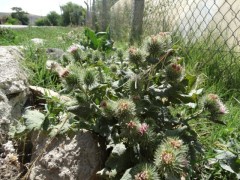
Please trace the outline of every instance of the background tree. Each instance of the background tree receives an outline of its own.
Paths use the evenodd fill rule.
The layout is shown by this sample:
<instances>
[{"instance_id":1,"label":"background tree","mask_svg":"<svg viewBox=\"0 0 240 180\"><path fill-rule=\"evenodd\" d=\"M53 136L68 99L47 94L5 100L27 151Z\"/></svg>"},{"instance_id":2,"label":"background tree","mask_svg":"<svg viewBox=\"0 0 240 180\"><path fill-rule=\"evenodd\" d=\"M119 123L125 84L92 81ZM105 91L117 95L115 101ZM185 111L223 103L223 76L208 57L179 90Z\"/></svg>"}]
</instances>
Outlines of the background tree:
<instances>
[{"instance_id":1,"label":"background tree","mask_svg":"<svg viewBox=\"0 0 240 180\"><path fill-rule=\"evenodd\" d=\"M86 20L85 21L87 26L90 26L91 22L91 5L92 7L91 2L92 4L91 0L90 1L88 0L83 2L85 3L87 7L86 14Z\"/></svg>"},{"instance_id":2,"label":"background tree","mask_svg":"<svg viewBox=\"0 0 240 180\"><path fill-rule=\"evenodd\" d=\"M51 11L46 17L40 18L36 20L35 25L40 26L58 26L60 25L61 17L59 14L54 11Z\"/></svg>"},{"instance_id":3,"label":"background tree","mask_svg":"<svg viewBox=\"0 0 240 180\"><path fill-rule=\"evenodd\" d=\"M81 6L78 5L71 2L68 2L67 4L60 7L62 11L62 16L61 14L62 21L62 25L66 26L71 25L80 25L84 24L86 14L86 10Z\"/></svg>"},{"instance_id":4,"label":"background tree","mask_svg":"<svg viewBox=\"0 0 240 180\"><path fill-rule=\"evenodd\" d=\"M39 18L35 21L35 25L38 26L49 26L50 25L46 17L42 17L44 18Z\"/></svg>"},{"instance_id":5,"label":"background tree","mask_svg":"<svg viewBox=\"0 0 240 180\"><path fill-rule=\"evenodd\" d=\"M29 24L29 20L28 13L22 10L22 8L18 7L13 7L12 10L16 12L11 13L11 17L17 19L21 22L22 25L27 25Z\"/></svg>"},{"instance_id":6,"label":"background tree","mask_svg":"<svg viewBox=\"0 0 240 180\"><path fill-rule=\"evenodd\" d=\"M145 0L133 0L132 18L131 30L130 35L130 42L131 46L134 42L138 42L138 44L141 40L142 31L143 19L144 8Z\"/></svg>"},{"instance_id":7,"label":"background tree","mask_svg":"<svg viewBox=\"0 0 240 180\"><path fill-rule=\"evenodd\" d=\"M110 12L111 7L119 0L93 0L89 1L93 3L91 3L91 9L90 7L91 13L91 27L96 31L103 30L101 31L106 31L107 27L110 25L111 15L111 10Z\"/></svg>"},{"instance_id":8,"label":"background tree","mask_svg":"<svg viewBox=\"0 0 240 180\"><path fill-rule=\"evenodd\" d=\"M109 24L110 16L110 1L108 0L102 0L102 31L106 31L107 28Z\"/></svg>"},{"instance_id":9,"label":"background tree","mask_svg":"<svg viewBox=\"0 0 240 180\"><path fill-rule=\"evenodd\" d=\"M92 21L92 27L94 30L98 30L97 13L96 15L97 11L96 13L96 0L93 0L92 7L92 17L91 15Z\"/></svg>"},{"instance_id":10,"label":"background tree","mask_svg":"<svg viewBox=\"0 0 240 180\"><path fill-rule=\"evenodd\" d=\"M60 23L61 17L57 12L53 11L52 11L46 16L48 23L52 26L58 26Z\"/></svg>"}]
</instances>

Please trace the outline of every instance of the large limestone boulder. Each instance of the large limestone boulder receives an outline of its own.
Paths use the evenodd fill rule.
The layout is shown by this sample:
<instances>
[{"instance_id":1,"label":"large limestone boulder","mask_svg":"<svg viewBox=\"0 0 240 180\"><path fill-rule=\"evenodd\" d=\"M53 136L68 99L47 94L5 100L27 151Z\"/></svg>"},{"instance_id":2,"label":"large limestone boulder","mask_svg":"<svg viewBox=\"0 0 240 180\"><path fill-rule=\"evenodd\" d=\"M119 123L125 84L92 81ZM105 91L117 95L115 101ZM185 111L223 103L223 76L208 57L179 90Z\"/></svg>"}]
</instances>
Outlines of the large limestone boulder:
<instances>
[{"instance_id":1,"label":"large limestone boulder","mask_svg":"<svg viewBox=\"0 0 240 180\"><path fill-rule=\"evenodd\" d=\"M21 116L21 112L23 107L27 99L28 90L27 83L27 77L20 65L19 61L22 59L22 54L18 47L12 46L0 46L0 146L4 140L10 123L17 119Z\"/></svg>"},{"instance_id":2,"label":"large limestone boulder","mask_svg":"<svg viewBox=\"0 0 240 180\"><path fill-rule=\"evenodd\" d=\"M89 180L97 180L96 172L102 168L104 161L105 156L104 149L101 144L98 138L94 136L91 132L86 130L83 130L71 136L62 136L54 139L50 144L43 155L40 160L37 161L34 167L31 171L29 178L31 180ZM37 133L32 136L33 147L34 147L33 151L35 155L32 156L32 161L36 158L45 146L46 144L46 140L50 139L41 133Z\"/></svg>"},{"instance_id":3,"label":"large limestone boulder","mask_svg":"<svg viewBox=\"0 0 240 180\"><path fill-rule=\"evenodd\" d=\"M18 47L11 46L5 47L7 46L0 46L0 179L6 180L9 179L17 179L18 174L19 176L20 167L18 163L18 157L15 152L9 151L9 148L7 148L7 137L9 126L14 120L18 120L21 115L21 112L25 103L27 99L28 90L27 83L27 77L24 72L19 63L22 58L22 54Z\"/></svg>"}]
</instances>

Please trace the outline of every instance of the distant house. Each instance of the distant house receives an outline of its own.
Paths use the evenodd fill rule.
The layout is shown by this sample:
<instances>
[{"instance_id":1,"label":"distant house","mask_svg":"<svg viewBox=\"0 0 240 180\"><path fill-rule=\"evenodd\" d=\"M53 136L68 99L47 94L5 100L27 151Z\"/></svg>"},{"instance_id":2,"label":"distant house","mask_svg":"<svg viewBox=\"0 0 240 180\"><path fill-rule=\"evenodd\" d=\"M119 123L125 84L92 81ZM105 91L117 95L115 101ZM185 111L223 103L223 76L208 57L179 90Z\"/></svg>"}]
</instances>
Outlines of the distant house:
<instances>
[{"instance_id":1,"label":"distant house","mask_svg":"<svg viewBox=\"0 0 240 180\"><path fill-rule=\"evenodd\" d=\"M29 25L35 25L36 20L39 20L37 19L44 17L42 16L30 14L28 15L29 19Z\"/></svg>"},{"instance_id":2,"label":"distant house","mask_svg":"<svg viewBox=\"0 0 240 180\"><path fill-rule=\"evenodd\" d=\"M5 24L7 20L7 17L11 14L9 13L0 12L0 24Z\"/></svg>"}]
</instances>

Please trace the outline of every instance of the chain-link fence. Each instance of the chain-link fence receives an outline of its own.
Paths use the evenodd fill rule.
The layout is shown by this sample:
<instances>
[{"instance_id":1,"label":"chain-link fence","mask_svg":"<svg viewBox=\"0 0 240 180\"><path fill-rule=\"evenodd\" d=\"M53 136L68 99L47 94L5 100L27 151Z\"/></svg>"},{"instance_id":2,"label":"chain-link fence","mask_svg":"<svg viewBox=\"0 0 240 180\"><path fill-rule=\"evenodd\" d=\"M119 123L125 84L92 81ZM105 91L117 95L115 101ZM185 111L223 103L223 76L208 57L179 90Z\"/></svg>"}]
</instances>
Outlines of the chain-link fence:
<instances>
[{"instance_id":1,"label":"chain-link fence","mask_svg":"<svg viewBox=\"0 0 240 180\"><path fill-rule=\"evenodd\" d=\"M144 29L145 36L156 33L160 31L166 31L177 32L181 34L183 38L185 38L187 42L193 42L199 39L203 40L204 39L209 38L214 41L223 41L228 46L229 50L233 50L240 53L240 1L238 0L147 0L145 6Z\"/></svg>"},{"instance_id":2,"label":"chain-link fence","mask_svg":"<svg viewBox=\"0 0 240 180\"><path fill-rule=\"evenodd\" d=\"M206 57L203 61L203 55L199 59L203 66L213 66L212 71L215 69L215 76L224 79L224 75L226 75L227 82L236 83L240 84L240 74L239 72L236 78L236 72L240 67L240 0L145 0L145 6L143 24L143 37L162 32L172 32L177 41L182 41L181 45L184 45L189 51L193 51L193 45L196 49ZM120 0L112 9L112 29L119 41L122 37L125 41L128 36L131 25L131 0ZM210 63L211 59L214 59L212 63ZM234 81L230 81L231 77Z\"/></svg>"},{"instance_id":3,"label":"chain-link fence","mask_svg":"<svg viewBox=\"0 0 240 180\"><path fill-rule=\"evenodd\" d=\"M144 36L155 34L162 31L178 32L187 42L194 42L199 39L209 38L214 41L223 41L228 46L230 50L235 50L236 52L240 52L240 0L145 0L145 7L144 24L143 28L144 32ZM113 31L121 37L122 34L127 34L130 28L131 10L131 0L120 0L112 9L112 25Z\"/></svg>"}]
</instances>

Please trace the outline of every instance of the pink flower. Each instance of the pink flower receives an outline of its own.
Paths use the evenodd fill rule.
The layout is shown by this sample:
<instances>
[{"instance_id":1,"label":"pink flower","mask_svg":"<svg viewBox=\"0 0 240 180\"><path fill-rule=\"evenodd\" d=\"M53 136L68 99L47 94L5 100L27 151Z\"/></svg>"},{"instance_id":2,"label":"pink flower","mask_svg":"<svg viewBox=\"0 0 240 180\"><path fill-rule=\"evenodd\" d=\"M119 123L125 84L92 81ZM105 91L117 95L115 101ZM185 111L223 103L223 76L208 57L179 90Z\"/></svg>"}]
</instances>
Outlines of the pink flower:
<instances>
[{"instance_id":1,"label":"pink flower","mask_svg":"<svg viewBox=\"0 0 240 180\"><path fill-rule=\"evenodd\" d=\"M135 180L148 180L149 179L148 172L146 171L142 171L144 172L141 172L135 175Z\"/></svg>"},{"instance_id":2,"label":"pink flower","mask_svg":"<svg viewBox=\"0 0 240 180\"><path fill-rule=\"evenodd\" d=\"M139 129L139 134L140 132L141 136L145 134L147 131L149 127L150 126L145 123L142 123Z\"/></svg>"},{"instance_id":3,"label":"pink flower","mask_svg":"<svg viewBox=\"0 0 240 180\"><path fill-rule=\"evenodd\" d=\"M59 72L59 76L63 78L64 78L69 75L69 73L68 69L65 68L63 69Z\"/></svg>"},{"instance_id":4,"label":"pink flower","mask_svg":"<svg viewBox=\"0 0 240 180\"><path fill-rule=\"evenodd\" d=\"M126 123L127 127L133 129L135 126L136 128L136 123L132 121L128 122L130 123Z\"/></svg>"},{"instance_id":5,"label":"pink flower","mask_svg":"<svg viewBox=\"0 0 240 180\"><path fill-rule=\"evenodd\" d=\"M106 101L102 101L100 104L100 107L104 108L103 109L107 108L107 102Z\"/></svg>"},{"instance_id":6,"label":"pink flower","mask_svg":"<svg viewBox=\"0 0 240 180\"><path fill-rule=\"evenodd\" d=\"M73 45L69 47L67 51L71 53L75 53L79 48L77 45Z\"/></svg>"},{"instance_id":7,"label":"pink flower","mask_svg":"<svg viewBox=\"0 0 240 180\"><path fill-rule=\"evenodd\" d=\"M222 114L227 114L228 112L228 110L224 104L220 101L218 102L219 106L219 113Z\"/></svg>"}]
</instances>

